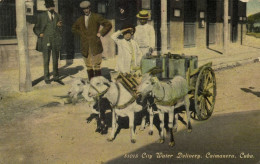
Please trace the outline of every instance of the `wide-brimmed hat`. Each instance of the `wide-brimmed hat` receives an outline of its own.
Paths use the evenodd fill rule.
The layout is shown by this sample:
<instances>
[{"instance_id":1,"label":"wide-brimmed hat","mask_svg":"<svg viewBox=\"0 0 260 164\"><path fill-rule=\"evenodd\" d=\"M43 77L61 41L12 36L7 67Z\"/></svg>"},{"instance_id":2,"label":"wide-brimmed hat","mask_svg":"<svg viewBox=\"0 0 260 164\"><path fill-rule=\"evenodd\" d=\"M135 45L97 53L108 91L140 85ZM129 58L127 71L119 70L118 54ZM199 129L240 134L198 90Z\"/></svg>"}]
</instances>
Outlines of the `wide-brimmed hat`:
<instances>
[{"instance_id":1,"label":"wide-brimmed hat","mask_svg":"<svg viewBox=\"0 0 260 164\"><path fill-rule=\"evenodd\" d=\"M91 6L91 3L88 1L82 1L80 4L80 8L84 8L82 9L87 8Z\"/></svg>"},{"instance_id":2,"label":"wide-brimmed hat","mask_svg":"<svg viewBox=\"0 0 260 164\"><path fill-rule=\"evenodd\" d=\"M52 0L45 0L45 4L46 8L55 7L54 1Z\"/></svg>"},{"instance_id":3,"label":"wide-brimmed hat","mask_svg":"<svg viewBox=\"0 0 260 164\"><path fill-rule=\"evenodd\" d=\"M150 16L149 12L145 10L143 10L139 11L139 12L136 16L137 18L144 19L148 19Z\"/></svg>"}]
</instances>

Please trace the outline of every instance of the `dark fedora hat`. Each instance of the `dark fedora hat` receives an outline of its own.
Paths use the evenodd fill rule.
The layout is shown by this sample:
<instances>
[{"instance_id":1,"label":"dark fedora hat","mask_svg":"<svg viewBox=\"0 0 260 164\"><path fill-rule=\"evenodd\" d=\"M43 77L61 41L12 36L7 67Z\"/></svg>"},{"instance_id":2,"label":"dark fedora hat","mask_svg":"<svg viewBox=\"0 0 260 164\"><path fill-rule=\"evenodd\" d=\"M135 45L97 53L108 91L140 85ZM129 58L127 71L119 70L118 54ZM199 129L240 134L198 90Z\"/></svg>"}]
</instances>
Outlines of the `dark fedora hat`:
<instances>
[{"instance_id":1,"label":"dark fedora hat","mask_svg":"<svg viewBox=\"0 0 260 164\"><path fill-rule=\"evenodd\" d=\"M52 0L45 0L45 4L46 8L55 7L54 1Z\"/></svg>"}]
</instances>

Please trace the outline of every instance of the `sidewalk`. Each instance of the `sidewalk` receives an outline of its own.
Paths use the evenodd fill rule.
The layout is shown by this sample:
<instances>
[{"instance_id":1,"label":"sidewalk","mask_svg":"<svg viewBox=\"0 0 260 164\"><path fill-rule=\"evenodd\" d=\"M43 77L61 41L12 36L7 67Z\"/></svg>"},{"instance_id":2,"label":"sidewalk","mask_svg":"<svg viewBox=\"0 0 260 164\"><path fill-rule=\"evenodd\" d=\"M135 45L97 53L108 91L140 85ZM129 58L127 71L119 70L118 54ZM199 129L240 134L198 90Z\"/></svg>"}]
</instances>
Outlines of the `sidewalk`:
<instances>
[{"instance_id":1,"label":"sidewalk","mask_svg":"<svg viewBox=\"0 0 260 164\"><path fill-rule=\"evenodd\" d=\"M259 44L259 48L255 48L242 45L231 45L228 50L228 54L223 54L222 51L223 53L222 47L211 46L209 49L186 49L184 52L185 55L198 55L199 65L200 66L209 62L212 62L213 64L212 68L216 71L224 69L232 68L238 66L239 66L250 63L259 61L260 57L260 46Z\"/></svg>"},{"instance_id":2,"label":"sidewalk","mask_svg":"<svg viewBox=\"0 0 260 164\"><path fill-rule=\"evenodd\" d=\"M233 45L229 47L228 54L222 54L221 47L211 47L208 49L187 48L182 52L186 55L194 55L198 56L198 62L199 66L200 66L209 62L213 62L213 69L217 71L219 70L231 68L253 62L258 62L260 58L260 44L258 48L241 45ZM60 73L62 79L65 84L69 84L72 78L70 76L78 77L87 78L86 68L82 59L74 59L72 65L66 65L66 61L62 59L59 63L59 67ZM12 67L11 69L0 71L0 91L18 91L19 70ZM42 60L41 56L35 57L34 55L31 59L31 68L30 66L32 80L33 84L33 88L37 88L46 87L42 77L43 71ZM104 59L102 65L102 74L107 77L109 77L109 71L114 69L116 62L116 57L114 58ZM58 86L59 84L53 82L49 85L47 87L54 86ZM52 70L52 68L49 69Z\"/></svg>"}]
</instances>

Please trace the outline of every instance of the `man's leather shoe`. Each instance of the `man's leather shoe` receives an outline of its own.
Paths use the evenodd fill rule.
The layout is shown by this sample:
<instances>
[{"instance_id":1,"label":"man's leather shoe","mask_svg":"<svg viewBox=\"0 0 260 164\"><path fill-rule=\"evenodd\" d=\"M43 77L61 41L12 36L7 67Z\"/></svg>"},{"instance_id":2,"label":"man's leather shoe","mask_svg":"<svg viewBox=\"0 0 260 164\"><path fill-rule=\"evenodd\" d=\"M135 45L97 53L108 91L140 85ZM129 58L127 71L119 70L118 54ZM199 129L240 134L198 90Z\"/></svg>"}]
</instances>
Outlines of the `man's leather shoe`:
<instances>
[{"instance_id":1,"label":"man's leather shoe","mask_svg":"<svg viewBox=\"0 0 260 164\"><path fill-rule=\"evenodd\" d=\"M45 81L46 84L50 84L52 82L49 80L45 80Z\"/></svg>"},{"instance_id":2,"label":"man's leather shoe","mask_svg":"<svg viewBox=\"0 0 260 164\"><path fill-rule=\"evenodd\" d=\"M62 85L66 85L61 81L62 80L56 79L53 81L56 82Z\"/></svg>"}]
</instances>

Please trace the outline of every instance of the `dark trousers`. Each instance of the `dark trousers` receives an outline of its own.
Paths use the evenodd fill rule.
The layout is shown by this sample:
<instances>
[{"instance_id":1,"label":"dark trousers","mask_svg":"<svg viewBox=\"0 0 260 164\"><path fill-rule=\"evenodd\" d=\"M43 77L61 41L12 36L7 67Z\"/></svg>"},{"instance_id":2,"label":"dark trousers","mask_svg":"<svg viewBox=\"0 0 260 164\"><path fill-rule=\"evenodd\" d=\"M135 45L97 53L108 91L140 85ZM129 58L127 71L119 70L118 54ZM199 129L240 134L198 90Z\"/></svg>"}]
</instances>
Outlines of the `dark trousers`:
<instances>
[{"instance_id":1,"label":"dark trousers","mask_svg":"<svg viewBox=\"0 0 260 164\"><path fill-rule=\"evenodd\" d=\"M44 44L43 53L44 69L44 80L49 80L50 78L49 67L50 57L52 53L53 69L53 78L54 80L58 80L59 78L58 68L59 52L58 48L55 45L54 39L50 38L49 41L50 41L50 45L49 46L45 45Z\"/></svg>"}]
</instances>

